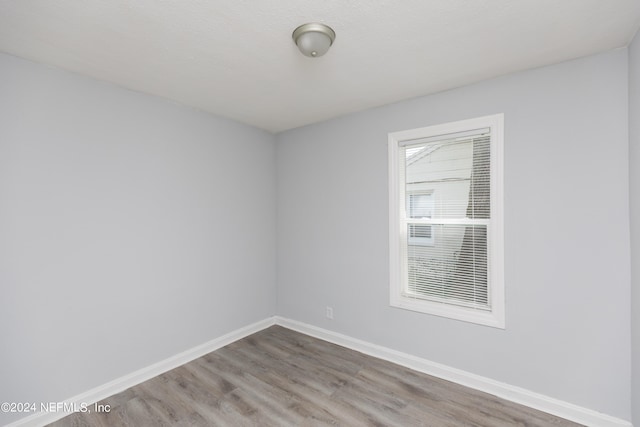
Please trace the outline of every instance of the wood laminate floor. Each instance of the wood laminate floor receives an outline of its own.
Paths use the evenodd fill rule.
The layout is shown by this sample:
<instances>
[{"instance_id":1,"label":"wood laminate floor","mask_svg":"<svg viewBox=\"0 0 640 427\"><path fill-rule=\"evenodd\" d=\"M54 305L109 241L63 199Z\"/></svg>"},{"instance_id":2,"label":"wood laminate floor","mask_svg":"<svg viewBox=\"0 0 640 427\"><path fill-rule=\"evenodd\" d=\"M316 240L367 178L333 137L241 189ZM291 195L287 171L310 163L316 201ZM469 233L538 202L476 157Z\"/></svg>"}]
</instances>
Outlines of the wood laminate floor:
<instances>
[{"instance_id":1,"label":"wood laminate floor","mask_svg":"<svg viewBox=\"0 0 640 427\"><path fill-rule=\"evenodd\" d=\"M236 342L100 402L111 407L109 412L85 414L75 413L50 425L55 427L78 426L310 426L336 425L343 426L482 426L492 427L509 426L576 426L579 425L490 395L427 375L277 326L273 326Z\"/></svg>"}]
</instances>

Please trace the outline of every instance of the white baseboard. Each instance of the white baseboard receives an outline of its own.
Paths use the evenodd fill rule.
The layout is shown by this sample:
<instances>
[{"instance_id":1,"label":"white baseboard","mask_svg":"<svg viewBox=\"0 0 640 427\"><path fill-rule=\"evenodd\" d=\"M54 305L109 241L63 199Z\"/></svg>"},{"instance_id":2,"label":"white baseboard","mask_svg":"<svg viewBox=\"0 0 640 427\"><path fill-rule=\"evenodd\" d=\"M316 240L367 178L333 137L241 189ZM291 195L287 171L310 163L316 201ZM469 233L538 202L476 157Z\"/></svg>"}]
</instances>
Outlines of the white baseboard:
<instances>
[{"instance_id":1,"label":"white baseboard","mask_svg":"<svg viewBox=\"0 0 640 427\"><path fill-rule=\"evenodd\" d=\"M275 324L336 344L434 376L466 386L588 426L599 427L633 427L630 422L537 393L424 359L304 323L281 317L275 316L238 329L215 339L95 388L65 400L67 404L78 407L82 404L90 405L143 382L252 334ZM7 425L6 427L40 427L62 418L69 412L36 413Z\"/></svg>"},{"instance_id":2,"label":"white baseboard","mask_svg":"<svg viewBox=\"0 0 640 427\"><path fill-rule=\"evenodd\" d=\"M524 389L414 356L304 323L276 316L275 323L284 327L378 358L385 360L446 380L497 396L501 398L588 426L599 427L633 427L630 422Z\"/></svg>"},{"instance_id":3,"label":"white baseboard","mask_svg":"<svg viewBox=\"0 0 640 427\"><path fill-rule=\"evenodd\" d=\"M275 318L268 318L233 331L222 336L151 365L70 398L63 401L71 407L79 407L83 404L90 405L141 383L200 357L245 337L275 324ZM58 411L46 413L39 412L9 424L5 427L38 427L46 425L67 416L69 412Z\"/></svg>"}]
</instances>

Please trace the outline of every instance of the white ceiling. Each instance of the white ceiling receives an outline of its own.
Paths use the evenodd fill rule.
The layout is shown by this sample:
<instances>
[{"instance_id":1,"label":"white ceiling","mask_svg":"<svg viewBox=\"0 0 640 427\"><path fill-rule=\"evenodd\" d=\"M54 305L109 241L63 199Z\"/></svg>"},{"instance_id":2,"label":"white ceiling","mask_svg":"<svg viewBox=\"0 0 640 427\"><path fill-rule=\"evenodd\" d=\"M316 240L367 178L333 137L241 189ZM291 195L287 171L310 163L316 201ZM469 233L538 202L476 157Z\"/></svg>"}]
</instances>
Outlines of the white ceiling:
<instances>
[{"instance_id":1,"label":"white ceiling","mask_svg":"<svg viewBox=\"0 0 640 427\"><path fill-rule=\"evenodd\" d=\"M142 92L162 96L203 110L276 132L391 102L444 90L515 71L545 65L628 45L640 23L640 0L190 0L0 0L0 51L63 68ZM313 59L300 54L290 37L294 28L311 20L329 24L337 33L336 43L324 57Z\"/></svg>"}]
</instances>

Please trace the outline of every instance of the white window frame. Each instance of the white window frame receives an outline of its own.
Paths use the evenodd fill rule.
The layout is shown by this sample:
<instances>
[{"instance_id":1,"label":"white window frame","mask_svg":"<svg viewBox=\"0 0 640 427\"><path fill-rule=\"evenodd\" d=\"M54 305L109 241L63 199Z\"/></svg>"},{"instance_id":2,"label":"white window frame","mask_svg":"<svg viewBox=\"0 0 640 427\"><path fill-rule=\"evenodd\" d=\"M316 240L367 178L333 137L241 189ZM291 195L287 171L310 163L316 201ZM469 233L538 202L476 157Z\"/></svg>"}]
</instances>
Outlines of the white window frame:
<instances>
[{"instance_id":1,"label":"white window frame","mask_svg":"<svg viewBox=\"0 0 640 427\"><path fill-rule=\"evenodd\" d=\"M415 129L389 133L388 138L389 166L389 213L390 223L389 227L390 257L390 306L449 318L504 329L505 327L504 247L503 194L503 176L504 114L486 116ZM484 310L407 296L405 289L407 285L403 279L403 267L407 261L402 259L401 245L408 237L400 235L407 232L402 230L401 215L406 202L404 194L400 187L399 164L399 153L402 142L476 130L490 128L490 192L491 214L487 228L488 274L488 294L491 310Z\"/></svg>"}]
</instances>

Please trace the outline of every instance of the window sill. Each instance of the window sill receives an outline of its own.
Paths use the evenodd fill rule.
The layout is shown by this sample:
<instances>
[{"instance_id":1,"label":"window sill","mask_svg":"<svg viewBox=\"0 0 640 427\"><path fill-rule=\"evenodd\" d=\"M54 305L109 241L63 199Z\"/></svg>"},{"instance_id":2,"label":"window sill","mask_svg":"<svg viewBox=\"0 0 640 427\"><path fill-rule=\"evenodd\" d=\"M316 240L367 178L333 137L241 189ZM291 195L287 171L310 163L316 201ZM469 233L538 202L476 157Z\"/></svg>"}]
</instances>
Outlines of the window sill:
<instances>
[{"instance_id":1,"label":"window sill","mask_svg":"<svg viewBox=\"0 0 640 427\"><path fill-rule=\"evenodd\" d=\"M408 297L392 294L391 297L390 306L398 308L447 318L501 329L505 329L504 315L495 310L491 311L483 311L469 308Z\"/></svg>"}]
</instances>

